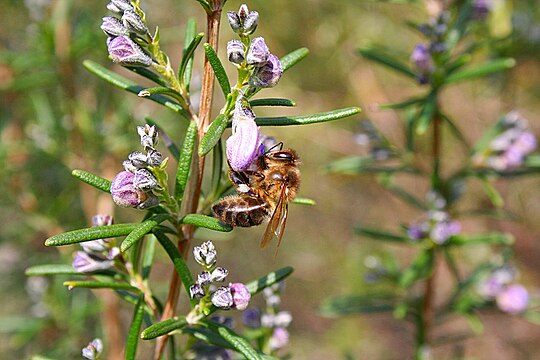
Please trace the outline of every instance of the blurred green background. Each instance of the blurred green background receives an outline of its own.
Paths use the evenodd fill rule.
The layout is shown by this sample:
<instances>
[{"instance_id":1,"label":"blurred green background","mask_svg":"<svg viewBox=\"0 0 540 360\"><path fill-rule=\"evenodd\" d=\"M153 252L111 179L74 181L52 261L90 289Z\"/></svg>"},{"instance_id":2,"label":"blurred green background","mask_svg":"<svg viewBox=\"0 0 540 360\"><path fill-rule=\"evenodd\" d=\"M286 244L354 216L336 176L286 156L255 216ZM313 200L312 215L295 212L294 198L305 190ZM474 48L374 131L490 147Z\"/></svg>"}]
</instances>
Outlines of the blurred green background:
<instances>
[{"instance_id":1,"label":"blurred green background","mask_svg":"<svg viewBox=\"0 0 540 360\"><path fill-rule=\"evenodd\" d=\"M80 358L80 349L95 337L120 325L119 339L125 335L130 319L130 307L119 303L105 291L67 290L61 285L65 278L25 278L24 269L32 265L54 262L70 263L76 247L45 248L43 243L47 236L89 225L92 214L112 211L117 221L139 221L143 214L134 210L114 209L109 198L71 177L71 168L81 168L112 179L129 152L139 149L135 126L143 124L146 115L157 121L173 140L181 140L186 124L165 109L117 89L94 77L81 66L84 59L91 59L130 77L134 75L108 61L104 35L99 28L108 1L42 0L3 0L0 15L0 188L0 290L0 357L9 359L41 354L58 359ZM417 86L356 56L357 47L376 43L403 54L404 61L420 37L403 25L404 20L427 20L423 2L400 3L350 0L253 0L247 5L262 14L256 36L264 36L272 52L281 56L299 47L309 47L311 55L286 74L277 88L265 91L265 96L287 97L298 102L297 109L257 109L257 116L312 113L359 104L365 111L359 116L334 123L304 127L267 128L263 129L301 154L303 179L300 196L316 199L317 207L291 206L285 239L275 259L272 249L260 251L258 243L263 228L239 229L225 235L200 231L196 237L201 240L214 239L220 255L220 265L227 267L235 280L246 281L288 264L295 268L283 298L283 308L293 313L290 351L294 359L344 359L348 354L355 359L402 359L412 351L412 329L388 315L327 319L320 316L317 308L326 297L374 291L373 286L364 284L364 257L390 251L405 265L412 254L403 248L390 248L352 234L355 223L394 229L421 216L388 194L369 176L348 176L325 173L324 165L343 156L366 153L367 149L354 141L360 119L371 119L392 141L402 144L402 122L398 113L376 110L377 103L397 101L422 91ZM497 54L515 57L518 65L506 74L445 90L443 108L454 117L470 142L479 138L483 130L504 113L515 108L527 117L534 132L540 136L540 11L536 1L497 1L499 7L482 32L486 39L498 39L482 56ZM466 232L497 230L512 232L516 237L516 255L523 282L537 295L540 281L540 198L539 179L535 177L496 184L517 221L499 221L483 218L462 220ZM540 328L519 319L493 313L482 317L485 322L484 334L465 342L468 358L489 359L540 359ZM202 11L194 0L143 0L150 26L160 25L164 47L176 68L180 56L185 23L190 16L197 17L200 31L204 30ZM171 268L162 252L153 271L154 286L158 296L166 294ZM444 143L443 172L450 172L465 154L450 136ZM461 206L465 209L489 206L489 201L473 185ZM487 249L477 248L461 255L464 268L492 255ZM400 179L422 199L429 184L406 177ZM222 25L220 55L227 41L235 37L226 24ZM434 348L437 360L449 358L450 344ZM468 327L465 322L455 321L437 333ZM449 289L442 274L437 292L442 296ZM237 10L241 1L229 0L225 10ZM106 348L113 353L116 339L105 339ZM214 115L224 102L217 91ZM200 52L196 59L200 66L202 59Z\"/></svg>"}]
</instances>

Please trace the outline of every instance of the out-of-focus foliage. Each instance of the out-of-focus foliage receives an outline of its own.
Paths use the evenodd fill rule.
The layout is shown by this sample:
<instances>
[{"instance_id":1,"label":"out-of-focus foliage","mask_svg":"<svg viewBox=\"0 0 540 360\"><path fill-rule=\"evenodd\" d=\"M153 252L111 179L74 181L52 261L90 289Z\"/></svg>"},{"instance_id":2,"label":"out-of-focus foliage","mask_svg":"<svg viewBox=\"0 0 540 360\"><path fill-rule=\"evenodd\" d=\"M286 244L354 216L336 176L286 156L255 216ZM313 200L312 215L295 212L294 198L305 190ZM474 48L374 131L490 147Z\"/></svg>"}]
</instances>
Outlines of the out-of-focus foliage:
<instances>
[{"instance_id":1,"label":"out-of-focus foliage","mask_svg":"<svg viewBox=\"0 0 540 360\"><path fill-rule=\"evenodd\" d=\"M69 174L79 166L111 179L121 159L130 149L132 124L142 124L145 116L165 118L171 115L148 102L135 106L135 99L97 79L81 66L86 58L108 66L104 37L99 28L104 3L60 0L13 0L2 3L0 35L0 214L0 287L5 295L0 300L1 353L7 358L26 357L38 352L54 358L76 358L87 343L101 332L94 315L102 309L95 296L82 291L67 292L60 279L26 278L23 271L31 264L71 260L71 249L43 249L43 239L64 230L85 227L100 201ZM321 178L319 166L344 155L353 155L363 151L354 141L357 123L351 120L330 128L318 126L301 135L294 130L276 129L274 133L289 131L290 147L303 143L303 192L315 198L319 206L303 210L291 209L287 237L277 261L267 254L253 255L253 265L233 270L251 273L280 261L302 263L296 270L298 280L290 284L284 301L296 316L291 329L294 357L318 359L337 358L348 350L357 357L396 358L403 354L402 331L384 318L329 321L312 315L323 298L366 286L362 282L363 265L357 262L375 246L350 238L353 224L395 222L395 212L411 213L383 194L366 178ZM351 0L321 1L257 0L247 4L268 15L260 26L276 53L283 54L304 45L313 53L283 84L291 98L314 112L358 102L370 111L374 104L401 100L415 90L400 79L359 59L354 52L359 45L381 44L405 53L414 46L414 32L403 31L402 23L419 13L419 4ZM503 109L522 108L538 134L539 95L540 11L535 0L514 2L512 16L509 1L496 2L504 5L491 20L490 32L500 38L489 48L500 56L516 58L517 66L504 76L505 91L490 80L449 92L448 110L457 110L457 121L466 128L468 140L478 139L481 128ZM522 269L532 285L538 277L536 266L539 256L535 241L538 237L538 182L532 179L501 190L514 218L519 218L527 227L506 222L502 226L485 219L481 230L496 228L518 230L517 256L525 261ZM181 52L180 30L186 26L174 14L196 15L196 1L151 1L158 6L163 42L172 52ZM494 351L493 343L503 338L513 345L539 338L535 330L522 324L497 318L486 324L493 336L478 351ZM367 112L376 123L388 130L390 139L401 139L394 129L399 126L391 113ZM230 253L258 249L259 231L244 231L246 241L226 250ZM185 124L177 123L165 131L176 138ZM475 123L461 122L460 114L475 115ZM472 212L479 199L473 195L466 201ZM507 340L506 328L516 326L515 337ZM240 3L229 0L228 10L236 9ZM383 209L373 208L372 203L384 203ZM483 254L470 253L465 256L472 259ZM506 350L510 357L519 350Z\"/></svg>"}]
</instances>

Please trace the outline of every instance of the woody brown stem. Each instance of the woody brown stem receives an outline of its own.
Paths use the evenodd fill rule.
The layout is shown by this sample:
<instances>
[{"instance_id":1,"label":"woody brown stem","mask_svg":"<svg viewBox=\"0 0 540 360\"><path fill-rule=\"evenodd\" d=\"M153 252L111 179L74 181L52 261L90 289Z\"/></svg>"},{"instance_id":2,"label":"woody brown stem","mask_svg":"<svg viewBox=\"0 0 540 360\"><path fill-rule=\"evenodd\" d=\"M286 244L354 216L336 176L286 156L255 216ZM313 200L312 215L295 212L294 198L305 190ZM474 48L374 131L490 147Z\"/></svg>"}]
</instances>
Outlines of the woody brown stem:
<instances>
[{"instance_id":1,"label":"woody brown stem","mask_svg":"<svg viewBox=\"0 0 540 360\"><path fill-rule=\"evenodd\" d=\"M205 57L205 62L201 94L199 117L193 116L193 121L196 121L198 130L198 140L195 144L196 150L199 142L205 134L208 127L211 122L211 111L213 99L215 75L209 61ZM205 157L200 157L195 149L193 156L191 165L190 174L180 212L181 217L187 214L197 212L201 189L202 178L205 161ZM223 3L225 3L221 0L214 0L214 10L207 14L207 41L214 49L217 53L217 49L219 34L219 29ZM169 288L169 292L161 319L162 321L173 317L175 312L181 287L181 281L176 271L173 270ZM178 242L178 248L184 258L187 258L188 251L191 247L194 232L196 228L192 225L181 225L178 232L180 235ZM154 359L159 360L164 350L168 337L168 335L158 338L154 354Z\"/></svg>"}]
</instances>

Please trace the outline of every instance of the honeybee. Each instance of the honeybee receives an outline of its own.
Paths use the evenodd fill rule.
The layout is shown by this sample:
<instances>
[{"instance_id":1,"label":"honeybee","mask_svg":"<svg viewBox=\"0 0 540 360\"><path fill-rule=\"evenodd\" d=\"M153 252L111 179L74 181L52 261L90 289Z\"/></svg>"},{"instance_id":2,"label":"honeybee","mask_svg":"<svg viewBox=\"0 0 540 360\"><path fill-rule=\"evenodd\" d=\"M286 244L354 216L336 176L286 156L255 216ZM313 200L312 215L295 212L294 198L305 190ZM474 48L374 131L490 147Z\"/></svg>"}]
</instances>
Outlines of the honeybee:
<instances>
[{"instance_id":1,"label":"honeybee","mask_svg":"<svg viewBox=\"0 0 540 360\"><path fill-rule=\"evenodd\" d=\"M249 227L259 225L267 220L268 224L261 241L260 246L265 248L275 235L278 239L277 249L279 247L283 236L288 214L288 203L295 198L299 188L301 176L298 167L300 160L295 150L289 149L270 150L258 158L255 165L255 170L247 170L240 172L230 169L229 177L235 186L238 194L225 197L212 207L214 214L223 222L232 226Z\"/></svg>"}]
</instances>

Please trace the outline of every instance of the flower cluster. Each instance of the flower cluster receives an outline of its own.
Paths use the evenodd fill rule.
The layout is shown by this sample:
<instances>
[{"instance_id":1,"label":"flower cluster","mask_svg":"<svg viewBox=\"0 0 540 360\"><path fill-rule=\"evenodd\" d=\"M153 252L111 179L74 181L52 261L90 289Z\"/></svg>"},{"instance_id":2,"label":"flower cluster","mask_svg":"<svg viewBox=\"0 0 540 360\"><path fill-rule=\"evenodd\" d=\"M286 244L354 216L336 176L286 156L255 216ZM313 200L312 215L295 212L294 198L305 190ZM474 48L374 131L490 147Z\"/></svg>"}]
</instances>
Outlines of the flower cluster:
<instances>
[{"instance_id":1,"label":"flower cluster","mask_svg":"<svg viewBox=\"0 0 540 360\"><path fill-rule=\"evenodd\" d=\"M503 130L491 140L487 148L484 152L476 154L473 158L475 164L481 166L486 166L497 171L506 171L518 168L522 165L527 156L533 152L537 146L537 141L534 135L528 128L527 120L518 113L514 111L506 115L499 124L499 128Z\"/></svg>"},{"instance_id":2,"label":"flower cluster","mask_svg":"<svg viewBox=\"0 0 540 360\"><path fill-rule=\"evenodd\" d=\"M482 297L488 300L494 300L501 311L512 314L516 314L524 312L527 308L529 303L529 295L527 289L522 285L515 282L516 272L512 267L502 267L492 272L478 287L477 291Z\"/></svg>"},{"instance_id":3,"label":"flower cluster","mask_svg":"<svg viewBox=\"0 0 540 360\"><path fill-rule=\"evenodd\" d=\"M282 67L278 57L270 53L269 49L266 44L264 38L258 37L251 40L249 36L254 32L257 26L259 16L256 11L249 11L247 5L243 4L237 13L233 12L228 12L229 23L231 27L239 36L241 40L232 40L228 42L227 49L227 53L229 61L237 66L239 74L239 83L242 87L245 83L249 84L251 91L261 88L267 88L276 86L282 74Z\"/></svg>"},{"instance_id":4,"label":"flower cluster","mask_svg":"<svg viewBox=\"0 0 540 360\"><path fill-rule=\"evenodd\" d=\"M101 357L103 350L103 344L101 339L97 338L92 341L84 348L82 350L82 355L85 359L92 360L99 360L103 357Z\"/></svg>"},{"instance_id":5,"label":"flower cluster","mask_svg":"<svg viewBox=\"0 0 540 360\"><path fill-rule=\"evenodd\" d=\"M146 125L143 127L137 127L141 140L141 144L144 148L144 152L137 151L129 154L128 159L123 162L123 166L125 170L117 174L112 183L111 188L111 194L115 203L119 206L124 207L135 207L140 209L144 209L159 205L161 199L154 193L164 190L158 175L158 172L161 175L167 163L166 159L164 160L161 153L155 149L158 141L158 133L155 126Z\"/></svg>"},{"instance_id":6,"label":"flower cluster","mask_svg":"<svg viewBox=\"0 0 540 360\"><path fill-rule=\"evenodd\" d=\"M425 215L423 219L409 226L407 230L407 234L410 239L417 241L425 239L429 239L439 245L446 243L450 237L459 234L461 231L461 225L457 220L452 220L448 212L443 210L446 205L446 201L439 195L435 193L428 193L428 200L430 208Z\"/></svg>"},{"instance_id":7,"label":"flower cluster","mask_svg":"<svg viewBox=\"0 0 540 360\"><path fill-rule=\"evenodd\" d=\"M142 66L149 67L152 63L152 59L142 47L147 44L150 37L149 32L144 20L144 15L139 8L135 8L129 0L111 0L107 5L107 9L119 17L109 16L103 18L103 22L101 28L108 37L107 41L108 51L111 58L114 62L127 66Z\"/></svg>"},{"instance_id":8,"label":"flower cluster","mask_svg":"<svg viewBox=\"0 0 540 360\"><path fill-rule=\"evenodd\" d=\"M251 108L247 99L261 88L268 88L276 86L280 79L283 71L278 57L271 53L263 37L257 37L251 40L250 36L256 29L259 16L256 11L249 11L247 6L243 3L238 12L228 12L229 25L239 36L241 40L230 40L227 46L227 54L229 61L237 67L238 73L238 81L234 90L237 95L232 117L232 134L226 144L227 156L232 169L236 171L243 171L253 164L260 152L261 144L261 136L255 121L255 115Z\"/></svg>"},{"instance_id":9,"label":"flower cluster","mask_svg":"<svg viewBox=\"0 0 540 360\"><path fill-rule=\"evenodd\" d=\"M487 18L493 7L492 0L476 0L473 2L472 9L472 18L476 20L483 20Z\"/></svg>"},{"instance_id":10,"label":"flower cluster","mask_svg":"<svg viewBox=\"0 0 540 360\"><path fill-rule=\"evenodd\" d=\"M245 326L252 328L262 328L269 329L271 333L269 340L269 345L272 351L278 350L286 346L289 340L289 334L287 328L292 321L292 315L287 311L280 311L281 299L280 295L284 288L284 283L282 282L264 289L263 293L267 307L263 313L259 309L253 308L247 309L242 315L242 320Z\"/></svg>"},{"instance_id":11,"label":"flower cluster","mask_svg":"<svg viewBox=\"0 0 540 360\"><path fill-rule=\"evenodd\" d=\"M193 252L195 261L203 267L203 271L197 276L197 280L190 288L190 296L194 299L199 299L199 307L203 312L211 302L215 307L226 310L232 308L240 310L245 310L249 303L251 296L249 291L245 285L241 283L231 283L227 286L216 287L212 284L224 282L229 272L224 268L216 266L217 258L217 251L211 241L206 241L200 246L195 246Z\"/></svg>"},{"instance_id":12,"label":"flower cluster","mask_svg":"<svg viewBox=\"0 0 540 360\"><path fill-rule=\"evenodd\" d=\"M73 267L77 272L86 273L109 269L114 267L114 259L119 255L120 251L114 239L99 239L81 243L83 250L75 252L72 264ZM109 215L97 215L92 218L92 226L110 226L113 222L113 218Z\"/></svg>"}]
</instances>

